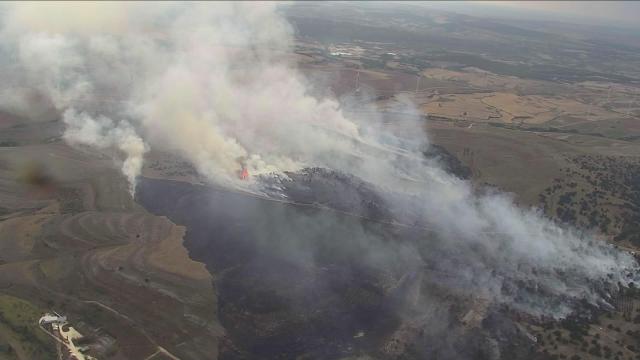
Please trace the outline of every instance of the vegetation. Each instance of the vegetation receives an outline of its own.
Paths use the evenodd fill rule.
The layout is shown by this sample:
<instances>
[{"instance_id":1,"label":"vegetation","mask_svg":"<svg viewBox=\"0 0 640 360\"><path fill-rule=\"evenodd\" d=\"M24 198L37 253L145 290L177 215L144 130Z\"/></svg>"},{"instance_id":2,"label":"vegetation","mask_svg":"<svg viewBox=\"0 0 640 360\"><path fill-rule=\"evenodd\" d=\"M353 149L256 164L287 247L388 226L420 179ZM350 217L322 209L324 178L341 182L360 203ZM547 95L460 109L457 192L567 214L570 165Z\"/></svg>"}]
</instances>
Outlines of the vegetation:
<instances>
[{"instance_id":1,"label":"vegetation","mask_svg":"<svg viewBox=\"0 0 640 360\"><path fill-rule=\"evenodd\" d=\"M582 155L567 159L576 166L564 168L565 178L555 178L552 186L547 187L539 197L540 204L547 214L554 216L561 221L578 227L596 229L603 233L614 235L616 241L627 241L640 246L640 162L626 157Z\"/></svg>"},{"instance_id":2,"label":"vegetation","mask_svg":"<svg viewBox=\"0 0 640 360\"><path fill-rule=\"evenodd\" d=\"M0 295L0 324L10 335L14 339L18 341L23 351L29 355L31 359L55 359L55 353L52 340L38 327L38 319L45 311L24 300L8 295ZM16 349L9 350L5 344L0 350L0 354L12 354Z\"/></svg>"}]
</instances>

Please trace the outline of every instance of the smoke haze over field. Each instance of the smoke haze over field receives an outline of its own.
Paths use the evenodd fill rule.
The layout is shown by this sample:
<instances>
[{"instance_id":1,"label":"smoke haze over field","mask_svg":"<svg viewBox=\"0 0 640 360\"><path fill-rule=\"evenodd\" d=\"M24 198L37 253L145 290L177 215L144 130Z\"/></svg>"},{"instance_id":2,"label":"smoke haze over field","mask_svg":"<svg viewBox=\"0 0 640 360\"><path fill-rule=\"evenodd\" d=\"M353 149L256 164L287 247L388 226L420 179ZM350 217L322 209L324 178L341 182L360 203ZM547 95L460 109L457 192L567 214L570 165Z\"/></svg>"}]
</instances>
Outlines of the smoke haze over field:
<instances>
[{"instance_id":1,"label":"smoke haze over field","mask_svg":"<svg viewBox=\"0 0 640 360\"><path fill-rule=\"evenodd\" d=\"M347 119L336 99L312 97L309 84L285 58L292 51L293 31L273 3L83 3L3 4L2 65L16 67L10 76L11 90L18 89L18 97L2 105L27 116L32 92L42 95L58 112L67 126L64 138L71 144L116 149L122 154L122 170L134 192L145 154L150 148L171 151L185 158L212 183L261 191L260 180L309 167L324 167L361 178L377 192L398 221L425 229L423 242L437 242L438 256L418 251L416 262L434 263L437 269L452 275L449 285L535 315L567 316L576 302L583 299L598 306L606 301L606 283L628 283L627 273L638 269L631 255L594 241L581 239L572 231L558 227L533 210L518 209L507 195L495 193L476 194L469 183L445 172L436 162L424 159L421 152L427 145L426 136L410 141L391 137L380 123L381 115L355 120ZM254 179L245 183L237 177L244 163ZM414 134L422 136L424 130L417 124ZM526 296L513 289L527 286ZM380 246L380 239L372 239L371 246Z\"/></svg>"}]
</instances>

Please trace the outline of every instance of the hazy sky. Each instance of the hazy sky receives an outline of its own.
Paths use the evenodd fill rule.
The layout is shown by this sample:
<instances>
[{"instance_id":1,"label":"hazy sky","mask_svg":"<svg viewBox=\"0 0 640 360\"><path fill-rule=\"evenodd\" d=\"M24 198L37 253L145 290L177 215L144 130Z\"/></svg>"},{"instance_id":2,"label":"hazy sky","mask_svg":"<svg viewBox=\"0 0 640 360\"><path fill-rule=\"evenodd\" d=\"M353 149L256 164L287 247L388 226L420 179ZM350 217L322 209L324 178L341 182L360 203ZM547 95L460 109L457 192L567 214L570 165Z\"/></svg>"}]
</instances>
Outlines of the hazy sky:
<instances>
[{"instance_id":1,"label":"hazy sky","mask_svg":"<svg viewBox=\"0 0 640 360\"><path fill-rule=\"evenodd\" d=\"M551 12L577 20L589 20L594 19L614 25L618 22L624 22L632 25L640 23L640 2L630 1L586 1L582 2L572 1L500 1L496 2L487 2L493 5L525 10L535 10L543 12Z\"/></svg>"},{"instance_id":2,"label":"hazy sky","mask_svg":"<svg viewBox=\"0 0 640 360\"><path fill-rule=\"evenodd\" d=\"M551 20L562 20L580 23L632 27L640 28L640 2L632 1L473 1L469 2L455 1L448 2L441 1L439 2L425 2L424 5L436 7L469 14L477 13L480 7L485 8L481 15L491 15L494 10L496 17L511 16L525 18L547 18Z\"/></svg>"}]
</instances>

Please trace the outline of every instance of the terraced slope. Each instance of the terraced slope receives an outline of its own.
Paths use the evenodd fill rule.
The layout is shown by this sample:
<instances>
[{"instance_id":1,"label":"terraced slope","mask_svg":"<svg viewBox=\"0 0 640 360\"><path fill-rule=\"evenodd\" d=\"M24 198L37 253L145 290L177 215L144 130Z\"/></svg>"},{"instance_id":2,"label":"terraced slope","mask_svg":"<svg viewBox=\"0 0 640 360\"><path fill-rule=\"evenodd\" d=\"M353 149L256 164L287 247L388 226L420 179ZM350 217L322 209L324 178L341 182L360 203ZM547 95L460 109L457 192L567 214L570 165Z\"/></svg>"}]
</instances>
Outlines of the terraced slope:
<instances>
[{"instance_id":1,"label":"terraced slope","mask_svg":"<svg viewBox=\"0 0 640 360\"><path fill-rule=\"evenodd\" d=\"M125 184L112 160L101 154L74 150L58 142L0 148L0 197L2 209L0 213L0 293L27 300L34 306L63 313L95 338L109 344L95 349L100 358L135 359L172 357L183 359L216 358L218 340L224 335L216 320L216 300L211 277L202 264L191 261L182 244L184 230L164 217L151 215L131 200ZM25 168L46 174L46 184L30 183L19 173ZM28 359L20 344L5 341L3 336L0 343L19 359ZM49 353L55 357L56 347L50 343Z\"/></svg>"}]
</instances>

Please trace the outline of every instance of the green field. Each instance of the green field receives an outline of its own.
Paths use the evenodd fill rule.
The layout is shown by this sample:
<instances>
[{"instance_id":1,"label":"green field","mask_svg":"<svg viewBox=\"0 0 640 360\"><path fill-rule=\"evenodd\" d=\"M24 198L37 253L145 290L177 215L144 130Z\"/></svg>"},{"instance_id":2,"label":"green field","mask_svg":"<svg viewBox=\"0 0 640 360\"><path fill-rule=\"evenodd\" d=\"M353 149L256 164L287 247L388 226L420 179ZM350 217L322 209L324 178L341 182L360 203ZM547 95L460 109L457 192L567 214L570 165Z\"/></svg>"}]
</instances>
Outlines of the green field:
<instances>
[{"instance_id":1,"label":"green field","mask_svg":"<svg viewBox=\"0 0 640 360\"><path fill-rule=\"evenodd\" d=\"M38 326L38 320L44 311L31 303L21 299L8 295L0 295L0 359L55 359L55 348L52 339L45 334Z\"/></svg>"}]
</instances>

